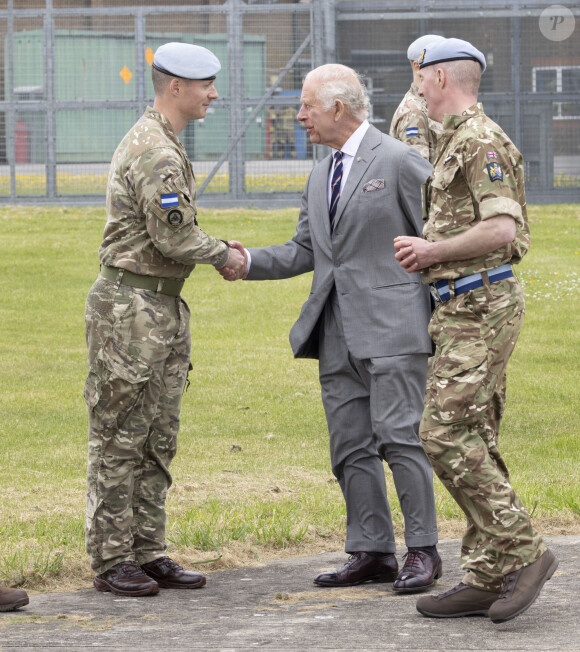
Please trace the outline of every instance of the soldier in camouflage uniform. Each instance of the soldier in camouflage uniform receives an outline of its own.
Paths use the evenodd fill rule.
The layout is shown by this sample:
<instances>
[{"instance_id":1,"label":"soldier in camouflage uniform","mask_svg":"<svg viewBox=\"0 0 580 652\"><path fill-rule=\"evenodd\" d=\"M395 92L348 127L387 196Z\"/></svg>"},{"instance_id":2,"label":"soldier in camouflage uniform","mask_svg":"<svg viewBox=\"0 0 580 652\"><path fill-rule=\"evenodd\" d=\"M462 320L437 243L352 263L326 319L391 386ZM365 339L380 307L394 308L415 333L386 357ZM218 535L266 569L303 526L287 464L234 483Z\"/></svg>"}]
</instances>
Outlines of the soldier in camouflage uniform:
<instances>
[{"instance_id":1,"label":"soldier in camouflage uniform","mask_svg":"<svg viewBox=\"0 0 580 652\"><path fill-rule=\"evenodd\" d=\"M445 40L439 35L425 35L415 40L408 48L407 55L412 69L413 81L411 86L398 107L393 117L390 128L389 135L413 147L426 159L433 163L435 159L436 141L442 125L428 118L425 102L418 94L419 78L419 64L417 60L427 44Z\"/></svg>"},{"instance_id":2,"label":"soldier in camouflage uniform","mask_svg":"<svg viewBox=\"0 0 580 652\"><path fill-rule=\"evenodd\" d=\"M430 116L443 122L444 129L432 176L425 188L423 239L403 237L395 239L396 257L408 272L422 270L423 281L430 284L438 302L428 329L437 349L431 365L420 432L422 444L438 476L465 513L468 526L462 542L462 565L466 573L460 585L441 595L421 598L416 605L424 616L439 617L488 615L494 623L507 621L529 608L559 563L531 525L530 518L510 484L508 471L498 449L499 428L505 404L507 363L518 338L524 315L524 295L511 265L519 262L530 246L525 197L522 156L502 130L484 114L482 106L476 102L480 77L486 58L468 42L452 39L426 48L421 60L421 95L425 97Z\"/></svg>"},{"instance_id":3,"label":"soldier in camouflage uniform","mask_svg":"<svg viewBox=\"0 0 580 652\"><path fill-rule=\"evenodd\" d=\"M205 576L184 570L165 555L165 499L171 480L169 465L176 451L181 399L190 366L189 308L180 295L181 288L197 263L232 268L243 266L243 257L223 241L207 234L197 225L195 180L190 162L178 136L189 120L203 118L211 101L218 97L213 81L221 66L215 56L203 47L171 42L157 49L152 74L156 100L120 143L111 162L107 194L107 223L100 251L101 273L88 294L85 313L89 371L83 395L89 409L89 437L86 542L97 589L121 595L138 596L157 593L160 588L197 588L205 585Z\"/></svg>"}]
</instances>

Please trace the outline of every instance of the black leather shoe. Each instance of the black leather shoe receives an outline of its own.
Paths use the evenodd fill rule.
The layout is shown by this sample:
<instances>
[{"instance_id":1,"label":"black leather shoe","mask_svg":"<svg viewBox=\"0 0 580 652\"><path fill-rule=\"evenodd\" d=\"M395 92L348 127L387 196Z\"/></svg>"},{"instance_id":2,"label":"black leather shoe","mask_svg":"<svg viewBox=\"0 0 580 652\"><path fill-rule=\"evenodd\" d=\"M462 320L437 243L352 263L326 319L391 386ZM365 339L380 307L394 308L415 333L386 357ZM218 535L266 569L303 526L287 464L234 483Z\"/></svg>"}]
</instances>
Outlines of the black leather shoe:
<instances>
[{"instance_id":1,"label":"black leather shoe","mask_svg":"<svg viewBox=\"0 0 580 652\"><path fill-rule=\"evenodd\" d=\"M142 569L147 575L155 580L161 588L184 589L194 589L203 587L206 583L206 577L200 574L184 570L181 566L168 557L164 556L141 566Z\"/></svg>"},{"instance_id":2,"label":"black leather shoe","mask_svg":"<svg viewBox=\"0 0 580 652\"><path fill-rule=\"evenodd\" d=\"M419 592L427 589L434 585L435 580L442 576L442 562L438 553L431 555L423 551L415 549L409 549L404 556L405 562L393 586L393 590L402 593L410 593Z\"/></svg>"},{"instance_id":3,"label":"black leather shoe","mask_svg":"<svg viewBox=\"0 0 580 652\"><path fill-rule=\"evenodd\" d=\"M131 561L127 561L116 564L104 573L94 577L94 585L97 590L105 592L109 591L117 595L136 597L148 595L153 595L159 593L159 587L157 583L143 572L141 568L137 563Z\"/></svg>"},{"instance_id":4,"label":"black leather shoe","mask_svg":"<svg viewBox=\"0 0 580 652\"><path fill-rule=\"evenodd\" d=\"M320 586L340 587L357 585L368 581L377 582L392 582L397 578L398 566L394 553L374 555L365 552L354 552L343 567L335 571L321 573L314 578L314 583Z\"/></svg>"}]
</instances>

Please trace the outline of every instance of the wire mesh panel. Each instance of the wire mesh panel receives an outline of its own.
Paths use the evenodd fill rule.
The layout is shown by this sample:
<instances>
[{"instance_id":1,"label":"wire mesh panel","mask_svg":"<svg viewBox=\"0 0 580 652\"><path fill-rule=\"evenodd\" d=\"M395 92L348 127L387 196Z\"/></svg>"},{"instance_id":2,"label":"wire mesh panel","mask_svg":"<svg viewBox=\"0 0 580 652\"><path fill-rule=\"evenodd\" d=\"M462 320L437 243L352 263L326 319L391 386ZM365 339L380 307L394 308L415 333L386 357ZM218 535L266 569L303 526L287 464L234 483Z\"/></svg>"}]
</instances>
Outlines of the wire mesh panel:
<instances>
[{"instance_id":1,"label":"wire mesh panel","mask_svg":"<svg viewBox=\"0 0 580 652\"><path fill-rule=\"evenodd\" d=\"M464 1L449 3L425 3L426 9L410 8L397 2L340 1L336 4L337 36L336 58L360 71L366 78L373 106L372 119L377 127L387 132L394 112L412 80L412 71L406 56L407 46L420 36L431 33L468 40L486 55L487 68L482 77L479 97L487 114L499 124L524 155L528 201L580 201L580 11L556 5L548 6L535 1L510 5Z\"/></svg>"},{"instance_id":2,"label":"wire mesh panel","mask_svg":"<svg viewBox=\"0 0 580 652\"><path fill-rule=\"evenodd\" d=\"M419 36L430 33L469 40L485 54L489 65L482 79L480 98L488 114L502 126L524 154L529 201L580 201L580 9L531 1L484 3L473 0L427 0L415 6L396 0L195 0L191 2L142 0L0 0L0 202L103 202L109 163L119 141L152 101L151 64L156 47L171 40L208 46L223 64L215 84L219 95L204 119L190 123L180 136L193 163L203 203L218 205L257 205L296 204L314 161L326 152L320 147L313 148L296 118L303 76L313 67L333 60L351 66L364 75L372 101L370 121L387 133L393 114L413 79L406 55L407 46Z\"/></svg>"},{"instance_id":3,"label":"wire mesh panel","mask_svg":"<svg viewBox=\"0 0 580 652\"><path fill-rule=\"evenodd\" d=\"M272 191L297 192L302 190L311 167L312 149L304 129L296 119L303 77L312 67L311 18L310 13L290 14L253 13L244 15L243 34L266 34L264 53L264 65L260 68L253 66L244 66L244 81L250 88L244 108L244 117L251 116L259 129L251 133L249 128L245 136L246 142L255 138L256 147L246 163L246 188L247 193ZM261 100L267 87L274 89L265 105L256 114L255 107Z\"/></svg>"},{"instance_id":4,"label":"wire mesh panel","mask_svg":"<svg viewBox=\"0 0 580 652\"><path fill-rule=\"evenodd\" d=\"M43 99L45 90L43 41L29 35L42 33L43 19L38 17L15 18L11 21L2 21L12 38L3 47L4 74L3 95L10 95L15 103L15 109L11 114L4 113L0 114L0 126L2 159L0 164L5 164L10 159L13 164L13 175L3 165L3 172L0 177L0 191L2 195L8 195L12 192L29 197L43 197L47 191L43 169L35 165L44 161L45 126L46 122L43 104L38 103Z\"/></svg>"}]
</instances>

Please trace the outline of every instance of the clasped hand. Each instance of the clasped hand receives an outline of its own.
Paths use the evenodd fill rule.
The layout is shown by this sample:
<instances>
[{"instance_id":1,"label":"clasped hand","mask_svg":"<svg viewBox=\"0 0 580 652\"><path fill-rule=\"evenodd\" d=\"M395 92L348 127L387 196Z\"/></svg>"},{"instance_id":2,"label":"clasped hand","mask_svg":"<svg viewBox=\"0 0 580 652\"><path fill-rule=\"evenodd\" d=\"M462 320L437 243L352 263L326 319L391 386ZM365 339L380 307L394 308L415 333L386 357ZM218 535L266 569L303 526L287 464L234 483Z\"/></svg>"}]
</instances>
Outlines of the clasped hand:
<instances>
[{"instance_id":1,"label":"clasped hand","mask_svg":"<svg viewBox=\"0 0 580 652\"><path fill-rule=\"evenodd\" d=\"M404 270L410 273L419 271L428 267L435 262L432 253L432 244L421 238L408 236L399 236L394 239L395 258Z\"/></svg>"},{"instance_id":2,"label":"clasped hand","mask_svg":"<svg viewBox=\"0 0 580 652\"><path fill-rule=\"evenodd\" d=\"M245 278L248 272L247 267L247 255L242 243L235 241L229 241L229 253L227 263L221 268L217 270L223 278L228 281L234 281Z\"/></svg>"}]
</instances>

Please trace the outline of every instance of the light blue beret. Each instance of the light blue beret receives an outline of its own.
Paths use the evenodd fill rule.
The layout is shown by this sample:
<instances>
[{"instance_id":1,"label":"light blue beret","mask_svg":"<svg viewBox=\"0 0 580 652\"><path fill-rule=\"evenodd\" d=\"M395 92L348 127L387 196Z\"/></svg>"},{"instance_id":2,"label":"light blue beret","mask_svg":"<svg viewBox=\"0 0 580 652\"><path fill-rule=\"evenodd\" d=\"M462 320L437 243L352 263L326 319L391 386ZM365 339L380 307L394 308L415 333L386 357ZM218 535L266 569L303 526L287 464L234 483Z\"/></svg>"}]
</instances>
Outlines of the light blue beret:
<instances>
[{"instance_id":1,"label":"light blue beret","mask_svg":"<svg viewBox=\"0 0 580 652\"><path fill-rule=\"evenodd\" d=\"M201 46L177 42L171 42L161 46L156 50L152 66L160 72L180 78L198 80L215 79L216 74L220 71L221 65L216 56L209 50Z\"/></svg>"},{"instance_id":2,"label":"light blue beret","mask_svg":"<svg viewBox=\"0 0 580 652\"><path fill-rule=\"evenodd\" d=\"M485 56L470 43L460 39L450 38L426 46L418 60L421 69L439 63L460 60L471 60L478 61L482 68L482 73L486 67Z\"/></svg>"},{"instance_id":3,"label":"light blue beret","mask_svg":"<svg viewBox=\"0 0 580 652\"><path fill-rule=\"evenodd\" d=\"M414 62L418 60L421 53L424 49L430 45L433 45L437 42L446 40L443 36L428 34L418 38L409 45L407 52L407 59Z\"/></svg>"}]
</instances>

